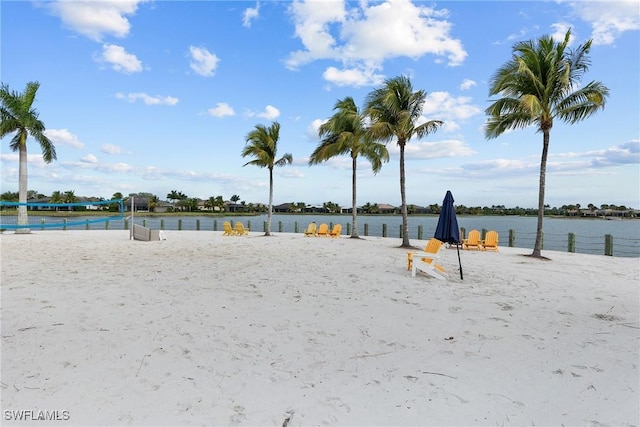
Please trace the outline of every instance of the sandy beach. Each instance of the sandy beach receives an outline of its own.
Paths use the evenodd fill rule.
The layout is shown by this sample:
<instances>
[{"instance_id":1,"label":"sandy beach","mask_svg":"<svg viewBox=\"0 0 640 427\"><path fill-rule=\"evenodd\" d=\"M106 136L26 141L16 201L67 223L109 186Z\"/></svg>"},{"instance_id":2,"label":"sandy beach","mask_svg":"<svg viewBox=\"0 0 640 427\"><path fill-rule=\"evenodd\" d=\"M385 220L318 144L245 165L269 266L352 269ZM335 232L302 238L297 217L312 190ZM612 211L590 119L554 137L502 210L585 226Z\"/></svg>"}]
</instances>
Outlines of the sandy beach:
<instances>
[{"instance_id":1,"label":"sandy beach","mask_svg":"<svg viewBox=\"0 0 640 427\"><path fill-rule=\"evenodd\" d=\"M1 376L2 425L109 426L307 426L548 425L631 426L640 424L640 314L640 259L544 251L550 262L524 257L531 249L500 247L500 253L461 251L464 280L460 279L456 249L443 249L438 263L448 271L447 282L423 275L413 278L406 268L406 250L398 248L401 239L368 237L359 240L304 237L300 234L277 233L269 238L260 233L229 237L213 231L166 231L167 241L129 241L129 231L33 231L30 235L0 234L2 311ZM426 241L411 240L416 247L424 247Z\"/></svg>"}]
</instances>

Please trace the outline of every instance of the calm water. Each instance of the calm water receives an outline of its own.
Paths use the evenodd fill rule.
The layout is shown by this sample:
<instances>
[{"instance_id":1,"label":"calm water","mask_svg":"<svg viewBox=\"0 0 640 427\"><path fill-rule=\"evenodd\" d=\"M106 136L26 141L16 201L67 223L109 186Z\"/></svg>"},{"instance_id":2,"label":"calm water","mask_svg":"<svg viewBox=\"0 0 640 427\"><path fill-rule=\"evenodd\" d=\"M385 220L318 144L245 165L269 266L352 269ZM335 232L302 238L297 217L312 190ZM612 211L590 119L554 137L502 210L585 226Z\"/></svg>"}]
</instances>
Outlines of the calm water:
<instances>
[{"instance_id":1,"label":"calm water","mask_svg":"<svg viewBox=\"0 0 640 427\"><path fill-rule=\"evenodd\" d=\"M569 219L553 218L544 218L544 249L568 251L568 233L576 234L576 253L604 254L605 235L609 234L613 236L613 256L640 257L640 220ZM467 230L476 229L496 230L500 236L500 246L507 246L510 229L515 233L514 247L533 248L537 217L497 216L458 216L459 227ZM134 218L135 223L155 229L176 230L194 230L199 229L204 231L221 230L223 221L241 221L253 231L264 231L266 215L258 216L210 217L186 216L148 217L138 216ZM273 215L271 232L302 232L310 222L334 224L343 224L343 235L346 235L347 225L351 226L351 215ZM386 237L399 238L402 221L401 215L383 216L370 216L360 215L358 219L358 235L382 236L386 225ZM427 239L433 235L438 221L438 216L409 216L409 238L414 239ZM87 229L86 220L93 221L96 217L74 217L67 220L76 225L69 225L67 229ZM109 220L108 227L112 230L122 230L126 227L123 219ZM49 217L29 218L34 222L44 220L46 224L60 223L63 218ZM95 222L88 225L89 229L106 229L105 222ZM35 231L39 228L37 224L32 226Z\"/></svg>"}]
</instances>

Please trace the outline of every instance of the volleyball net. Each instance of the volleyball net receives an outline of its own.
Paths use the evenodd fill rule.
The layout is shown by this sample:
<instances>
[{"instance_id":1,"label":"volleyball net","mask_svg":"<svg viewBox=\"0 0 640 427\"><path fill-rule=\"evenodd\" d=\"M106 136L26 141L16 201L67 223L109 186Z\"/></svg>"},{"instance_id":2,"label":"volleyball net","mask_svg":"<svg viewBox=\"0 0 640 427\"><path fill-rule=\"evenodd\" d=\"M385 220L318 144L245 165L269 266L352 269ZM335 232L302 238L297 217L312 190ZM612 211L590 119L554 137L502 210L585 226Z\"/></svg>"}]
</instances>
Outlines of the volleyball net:
<instances>
[{"instance_id":1,"label":"volleyball net","mask_svg":"<svg viewBox=\"0 0 640 427\"><path fill-rule=\"evenodd\" d=\"M66 203L29 202L23 203L0 200L0 229L51 228L70 227L123 219L124 215L124 202L121 198L104 201L93 201ZM27 210L27 224L21 223L18 211L21 206L25 206Z\"/></svg>"}]
</instances>

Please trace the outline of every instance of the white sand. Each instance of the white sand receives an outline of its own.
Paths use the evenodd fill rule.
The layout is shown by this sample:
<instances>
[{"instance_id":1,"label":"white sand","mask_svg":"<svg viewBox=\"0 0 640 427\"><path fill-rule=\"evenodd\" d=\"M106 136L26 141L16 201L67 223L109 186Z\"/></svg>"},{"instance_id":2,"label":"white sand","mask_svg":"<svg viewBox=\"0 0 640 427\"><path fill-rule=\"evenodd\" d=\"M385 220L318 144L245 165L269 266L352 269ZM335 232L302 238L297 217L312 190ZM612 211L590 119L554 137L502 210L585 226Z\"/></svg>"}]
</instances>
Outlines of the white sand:
<instances>
[{"instance_id":1,"label":"white sand","mask_svg":"<svg viewBox=\"0 0 640 427\"><path fill-rule=\"evenodd\" d=\"M2 425L253 425L257 426L338 425L596 425L623 426L640 424L639 362L640 348L639 296L640 260L545 251L551 262L523 257L530 249L501 248L499 253L461 252L465 280L460 281L456 250L443 250L440 262L450 273L447 283L423 275L413 279L406 269L406 251L398 248L400 239L305 238L300 234L279 234L264 238L260 232L244 237L223 237L221 232L167 231L168 240L151 242L130 241L128 231L34 231L29 235L1 234L2 346ZM17 422L13 418L30 410L35 418L39 411L57 411L62 421ZM427 242L411 240L418 247Z\"/></svg>"}]
</instances>

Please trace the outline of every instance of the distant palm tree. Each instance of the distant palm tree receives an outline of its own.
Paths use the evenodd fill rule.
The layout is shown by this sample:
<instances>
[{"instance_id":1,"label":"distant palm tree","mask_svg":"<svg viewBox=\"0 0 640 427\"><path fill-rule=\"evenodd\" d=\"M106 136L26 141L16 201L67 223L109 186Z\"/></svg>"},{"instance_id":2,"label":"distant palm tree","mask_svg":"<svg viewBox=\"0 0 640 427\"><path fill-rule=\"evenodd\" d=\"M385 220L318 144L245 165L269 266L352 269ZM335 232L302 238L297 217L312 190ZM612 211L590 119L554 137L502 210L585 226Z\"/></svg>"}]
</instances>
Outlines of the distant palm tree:
<instances>
[{"instance_id":1,"label":"distant palm tree","mask_svg":"<svg viewBox=\"0 0 640 427\"><path fill-rule=\"evenodd\" d=\"M271 236L271 223L273 203L273 168L291 164L293 160L291 153L284 154L281 158L277 159L277 147L279 139L280 125L278 122L273 122L271 126L267 127L263 125L256 125L254 129L247 134L246 138L246 144L242 151L242 157L254 157L254 160L248 162L242 166L251 165L255 165L262 168L265 167L269 169L269 197L267 227L266 226L265 236Z\"/></svg>"},{"instance_id":2,"label":"distant palm tree","mask_svg":"<svg viewBox=\"0 0 640 427\"><path fill-rule=\"evenodd\" d=\"M64 203L74 203L78 201L78 198L75 194L74 190L67 190L69 191L65 191L63 196L64 198Z\"/></svg>"},{"instance_id":3,"label":"distant palm tree","mask_svg":"<svg viewBox=\"0 0 640 427\"><path fill-rule=\"evenodd\" d=\"M158 196L156 195L151 195L148 200L148 207L150 212L155 212L156 207L157 207L160 202L160 200Z\"/></svg>"},{"instance_id":4,"label":"distant palm tree","mask_svg":"<svg viewBox=\"0 0 640 427\"><path fill-rule=\"evenodd\" d=\"M57 159L55 145L44 135L45 125L39 118L39 114L33 105L39 86L39 82L28 82L23 93L12 91L3 83L0 88L0 139L9 134L15 133L10 142L11 150L19 152L19 203L26 203L28 191L27 162L27 139L29 135L39 142L42 151L43 159L47 164ZM19 205L18 210L17 224L24 226L28 225L27 205ZM15 233L30 233L30 228L17 228Z\"/></svg>"},{"instance_id":5,"label":"distant palm tree","mask_svg":"<svg viewBox=\"0 0 640 427\"><path fill-rule=\"evenodd\" d=\"M54 191L51 196L49 202L51 204L60 204L65 203L63 193L59 191ZM55 210L55 211L59 211L59 207L57 206L56 205Z\"/></svg>"},{"instance_id":6,"label":"distant palm tree","mask_svg":"<svg viewBox=\"0 0 640 427\"><path fill-rule=\"evenodd\" d=\"M562 42L557 42L551 37L546 35L541 37L536 41L525 41L516 43L513 47L513 57L496 71L490 82L490 96L497 95L503 96L491 104L485 111L489 117L486 126L486 137L490 139L495 138L510 129L524 128L533 125L543 134L543 145L540 168L537 231L532 256L541 258L543 226L546 167L550 133L554 119L574 124L594 114L598 110L604 107L610 90L601 83L593 81L580 88L579 84L590 63L588 55L592 43L592 39L572 50L568 49L571 33L569 29Z\"/></svg>"},{"instance_id":7,"label":"distant palm tree","mask_svg":"<svg viewBox=\"0 0 640 427\"><path fill-rule=\"evenodd\" d=\"M123 194L119 192L117 192L113 194L111 199L114 200L123 200L124 198ZM120 204L115 203L110 205L109 206L109 210L112 211L119 211L120 209Z\"/></svg>"},{"instance_id":8,"label":"distant palm tree","mask_svg":"<svg viewBox=\"0 0 640 427\"><path fill-rule=\"evenodd\" d=\"M0 200L4 201L17 202L19 201L19 192L14 192L8 191L1 194L0 195Z\"/></svg>"},{"instance_id":9,"label":"distant palm tree","mask_svg":"<svg viewBox=\"0 0 640 427\"><path fill-rule=\"evenodd\" d=\"M216 202L215 197L211 196L204 202L204 207L208 209L213 211L216 205Z\"/></svg>"},{"instance_id":10,"label":"distant palm tree","mask_svg":"<svg viewBox=\"0 0 640 427\"><path fill-rule=\"evenodd\" d=\"M361 156L367 159L371 164L374 175L379 172L383 163L389 160L388 150L384 144L366 138L367 132L366 117L360 112L352 97L347 97L341 100L337 101L333 109L335 113L329 120L321 125L319 129L319 136L323 138L312 154L309 161L310 165L317 164L337 156L350 155L352 162L352 231L351 238L358 238L356 182L357 170L357 158Z\"/></svg>"},{"instance_id":11,"label":"distant palm tree","mask_svg":"<svg viewBox=\"0 0 640 427\"><path fill-rule=\"evenodd\" d=\"M230 200L232 203L231 207L233 212L236 212L237 210L237 202L242 198L238 195L235 194L231 196Z\"/></svg>"},{"instance_id":12,"label":"distant palm tree","mask_svg":"<svg viewBox=\"0 0 640 427\"><path fill-rule=\"evenodd\" d=\"M172 190L171 192L166 195L167 199L173 202L174 209L175 211L176 206L180 206L180 203L176 203L176 201L180 202L187 198L187 196L181 192L180 192L176 190Z\"/></svg>"},{"instance_id":13,"label":"distant palm tree","mask_svg":"<svg viewBox=\"0 0 640 427\"><path fill-rule=\"evenodd\" d=\"M436 131L444 122L437 120L432 120L419 124L427 94L424 90L414 92L410 79L404 75L386 80L382 86L369 93L367 97L365 113L371 118L370 135L375 140L389 141L395 137L400 150L400 177L402 225L402 247L411 247L409 239L408 226L408 213L406 201L405 180L405 147L409 140L414 136L421 138Z\"/></svg>"}]
</instances>

